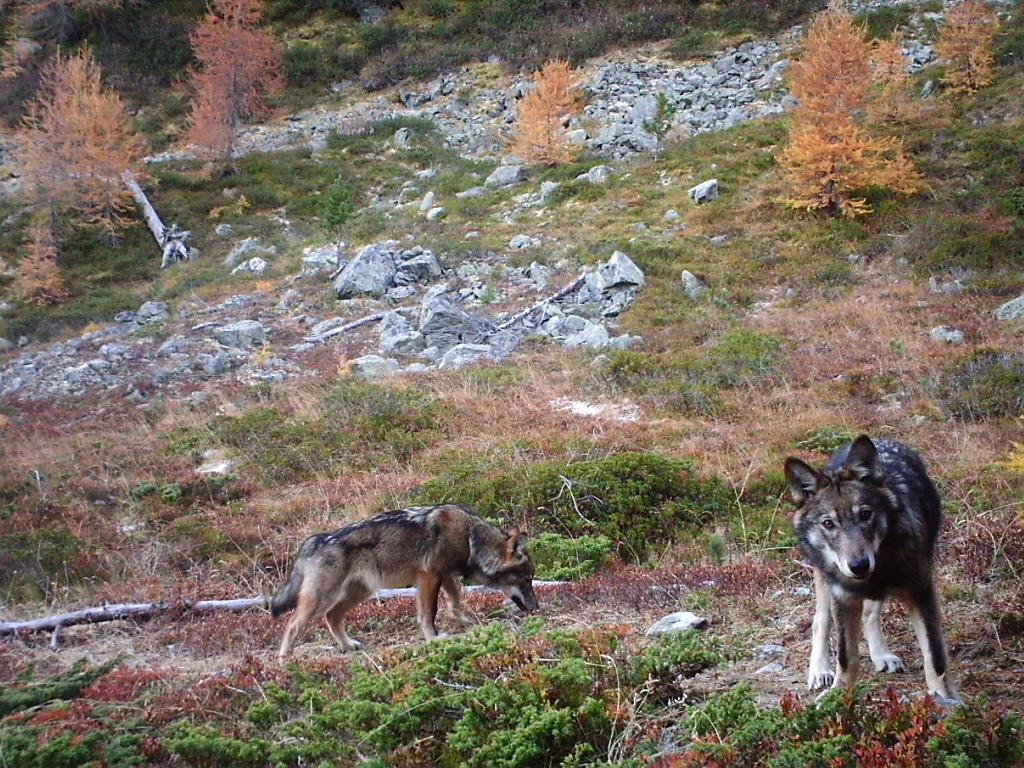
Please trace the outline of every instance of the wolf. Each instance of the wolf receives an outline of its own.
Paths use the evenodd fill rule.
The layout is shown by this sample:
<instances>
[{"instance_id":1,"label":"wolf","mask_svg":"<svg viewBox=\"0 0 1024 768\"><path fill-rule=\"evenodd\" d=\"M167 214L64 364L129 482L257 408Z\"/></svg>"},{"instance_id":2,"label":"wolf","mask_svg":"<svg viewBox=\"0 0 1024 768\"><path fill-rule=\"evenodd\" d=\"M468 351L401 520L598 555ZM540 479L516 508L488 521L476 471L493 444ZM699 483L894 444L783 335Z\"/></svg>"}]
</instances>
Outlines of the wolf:
<instances>
[{"instance_id":1,"label":"wolf","mask_svg":"<svg viewBox=\"0 0 1024 768\"><path fill-rule=\"evenodd\" d=\"M380 589L415 586L418 622L426 641L439 637L435 624L439 592L445 590L453 616L464 625L473 621L462 609L460 577L502 590L524 613L539 608L532 584L534 569L526 547L527 537L515 527L507 532L486 521L464 506L448 504L391 510L330 533L311 536L300 547L289 578L268 603L274 618L296 609L286 627L277 658L282 661L288 657L308 622L321 616L343 653L362 647L346 632L345 615Z\"/></svg>"},{"instance_id":2,"label":"wolf","mask_svg":"<svg viewBox=\"0 0 1024 768\"><path fill-rule=\"evenodd\" d=\"M939 603L933 576L933 556L941 518L940 498L920 456L904 443L862 436L838 450L821 472L795 457L785 459L785 472L796 508L793 521L804 555L814 569L815 611L812 627L812 644L807 684L810 689L852 686L858 674L861 625L867 638L870 657L878 672L906 671L903 661L889 649L881 632L880 613L885 599L892 598L904 603L923 655L927 690L947 705L961 703L949 674ZM834 675L829 664L829 638L833 621L837 628L837 660Z\"/></svg>"}]
</instances>

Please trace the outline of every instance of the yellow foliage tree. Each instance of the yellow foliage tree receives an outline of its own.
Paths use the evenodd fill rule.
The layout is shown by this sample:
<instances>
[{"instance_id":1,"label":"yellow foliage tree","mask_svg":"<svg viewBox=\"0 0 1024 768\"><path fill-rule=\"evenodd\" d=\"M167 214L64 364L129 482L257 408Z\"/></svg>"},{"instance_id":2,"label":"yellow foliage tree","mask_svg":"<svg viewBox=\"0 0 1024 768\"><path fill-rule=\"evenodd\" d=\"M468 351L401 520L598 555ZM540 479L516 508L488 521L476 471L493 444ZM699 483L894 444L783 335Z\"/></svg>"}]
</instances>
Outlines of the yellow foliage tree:
<instances>
[{"instance_id":1,"label":"yellow foliage tree","mask_svg":"<svg viewBox=\"0 0 1024 768\"><path fill-rule=\"evenodd\" d=\"M910 98L910 79L907 69L907 59L902 50L903 36L897 33L887 40L877 40L873 47L871 57L874 79L880 84L880 90L875 100L869 104L869 113L873 121L883 123L904 123L914 114L913 103Z\"/></svg>"},{"instance_id":2,"label":"yellow foliage tree","mask_svg":"<svg viewBox=\"0 0 1024 768\"><path fill-rule=\"evenodd\" d=\"M513 153L527 162L552 165L568 162L576 156L578 150L569 141L563 126L563 118L577 111L578 107L576 98L577 80L576 73L567 61L555 60L548 63L534 75L535 88L524 98L519 108L517 133L513 145Z\"/></svg>"},{"instance_id":3,"label":"yellow foliage tree","mask_svg":"<svg viewBox=\"0 0 1024 768\"><path fill-rule=\"evenodd\" d=\"M54 217L59 208L66 206L77 210L85 223L97 225L112 235L125 223L125 214L132 204L131 192L124 185L121 174L142 158L143 143L132 128L123 104L117 94L103 87L100 68L86 48L74 56L57 55L43 73L39 95L28 106L22 124L22 155L27 186Z\"/></svg>"},{"instance_id":4,"label":"yellow foliage tree","mask_svg":"<svg viewBox=\"0 0 1024 768\"><path fill-rule=\"evenodd\" d=\"M49 222L39 221L31 227L28 248L18 265L16 280L13 287L13 295L24 302L42 305L55 304L68 296L66 281L57 262L57 251L55 238Z\"/></svg>"},{"instance_id":5,"label":"yellow foliage tree","mask_svg":"<svg viewBox=\"0 0 1024 768\"><path fill-rule=\"evenodd\" d=\"M871 210L865 199L855 193L870 187L883 187L910 194L920 188L920 177L903 153L901 143L894 139L876 138L858 121L869 105L873 78L870 47L863 27L856 24L848 12L839 5L820 14L810 28L801 60L792 66L791 87L800 104L794 115L790 143L780 156L791 194L784 201L794 207L809 210L824 210L844 216L864 215Z\"/></svg>"},{"instance_id":6,"label":"yellow foliage tree","mask_svg":"<svg viewBox=\"0 0 1024 768\"><path fill-rule=\"evenodd\" d=\"M990 83L993 64L992 46L998 29L998 18L992 9L982 0L968 0L947 11L936 49L939 56L947 61L947 70L942 81L954 92L973 92Z\"/></svg>"}]
</instances>

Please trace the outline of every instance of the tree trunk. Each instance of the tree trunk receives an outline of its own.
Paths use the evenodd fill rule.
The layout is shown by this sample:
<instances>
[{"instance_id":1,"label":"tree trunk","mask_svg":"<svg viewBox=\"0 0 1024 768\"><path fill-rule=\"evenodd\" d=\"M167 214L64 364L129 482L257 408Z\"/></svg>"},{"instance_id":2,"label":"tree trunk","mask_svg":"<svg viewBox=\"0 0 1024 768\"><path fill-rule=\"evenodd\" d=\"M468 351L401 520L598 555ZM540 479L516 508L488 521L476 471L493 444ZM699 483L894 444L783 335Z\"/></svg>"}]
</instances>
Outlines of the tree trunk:
<instances>
[{"instance_id":1,"label":"tree trunk","mask_svg":"<svg viewBox=\"0 0 1024 768\"><path fill-rule=\"evenodd\" d=\"M121 176L142 211L149 229L163 253L161 269L165 268L179 261L190 260L194 257L188 242L190 235L190 231L180 230L175 223L169 227L165 226L140 185L130 171L125 171Z\"/></svg>"}]
</instances>

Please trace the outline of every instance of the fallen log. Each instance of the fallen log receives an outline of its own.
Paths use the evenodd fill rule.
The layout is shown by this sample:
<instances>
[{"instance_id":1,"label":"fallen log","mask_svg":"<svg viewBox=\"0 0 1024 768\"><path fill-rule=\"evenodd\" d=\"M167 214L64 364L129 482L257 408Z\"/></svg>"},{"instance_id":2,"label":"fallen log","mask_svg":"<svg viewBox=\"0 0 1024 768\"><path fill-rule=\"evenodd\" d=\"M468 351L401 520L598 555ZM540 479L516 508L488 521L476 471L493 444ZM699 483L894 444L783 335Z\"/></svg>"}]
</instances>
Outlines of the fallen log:
<instances>
[{"instance_id":1,"label":"fallen log","mask_svg":"<svg viewBox=\"0 0 1024 768\"><path fill-rule=\"evenodd\" d=\"M141 621L165 614L176 613L202 615L221 612L238 612L267 607L268 599L265 595L256 597L220 600L174 601L109 604L31 620L0 622L0 637L40 632L57 632L65 627L125 620ZM375 596L379 601L402 597L415 597L415 588L380 589ZM468 586L464 592L498 592L499 590L483 586ZM561 581L534 581L534 587L557 586L566 583Z\"/></svg>"},{"instance_id":2,"label":"fallen log","mask_svg":"<svg viewBox=\"0 0 1024 768\"><path fill-rule=\"evenodd\" d=\"M508 318L497 326L497 331L501 331L506 330L525 320L531 314L542 309L552 302L556 301L571 293L582 285L586 279L586 272L572 282L558 291L524 310L517 313Z\"/></svg>"},{"instance_id":3,"label":"fallen log","mask_svg":"<svg viewBox=\"0 0 1024 768\"><path fill-rule=\"evenodd\" d=\"M170 227L165 226L140 185L134 176L130 171L125 171L122 175L122 179L143 212L146 223L162 252L161 270L178 261L192 260L193 256L192 250L188 243L191 233L181 229L173 222Z\"/></svg>"},{"instance_id":4,"label":"fallen log","mask_svg":"<svg viewBox=\"0 0 1024 768\"><path fill-rule=\"evenodd\" d=\"M388 312L381 311L356 320L329 330L317 335L311 335L304 338L304 341L311 343L318 343L333 337L372 323L381 321Z\"/></svg>"}]
</instances>

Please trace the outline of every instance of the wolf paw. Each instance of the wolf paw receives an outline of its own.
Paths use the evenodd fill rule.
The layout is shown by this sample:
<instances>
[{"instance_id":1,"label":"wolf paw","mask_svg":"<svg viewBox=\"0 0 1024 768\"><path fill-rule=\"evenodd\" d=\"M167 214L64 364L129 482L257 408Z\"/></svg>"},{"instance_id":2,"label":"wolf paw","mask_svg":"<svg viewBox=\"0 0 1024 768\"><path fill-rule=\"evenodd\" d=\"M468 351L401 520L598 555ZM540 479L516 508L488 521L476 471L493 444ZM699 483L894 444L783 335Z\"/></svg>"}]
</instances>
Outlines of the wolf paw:
<instances>
[{"instance_id":1,"label":"wolf paw","mask_svg":"<svg viewBox=\"0 0 1024 768\"><path fill-rule=\"evenodd\" d=\"M342 649L344 653L354 652L360 650L363 646L362 642L354 639L350 639L348 643Z\"/></svg>"},{"instance_id":2,"label":"wolf paw","mask_svg":"<svg viewBox=\"0 0 1024 768\"><path fill-rule=\"evenodd\" d=\"M810 690L819 690L823 689L827 690L833 686L835 679L835 674L831 671L809 672L807 685Z\"/></svg>"},{"instance_id":3,"label":"wolf paw","mask_svg":"<svg viewBox=\"0 0 1024 768\"><path fill-rule=\"evenodd\" d=\"M903 661L897 656L893 654L888 654L872 660L876 671L879 672L889 673L906 672L907 668Z\"/></svg>"},{"instance_id":4,"label":"wolf paw","mask_svg":"<svg viewBox=\"0 0 1024 768\"><path fill-rule=\"evenodd\" d=\"M960 706L964 706L965 702L955 694L949 695L935 691L929 691L939 706L945 709L951 709Z\"/></svg>"}]
</instances>

